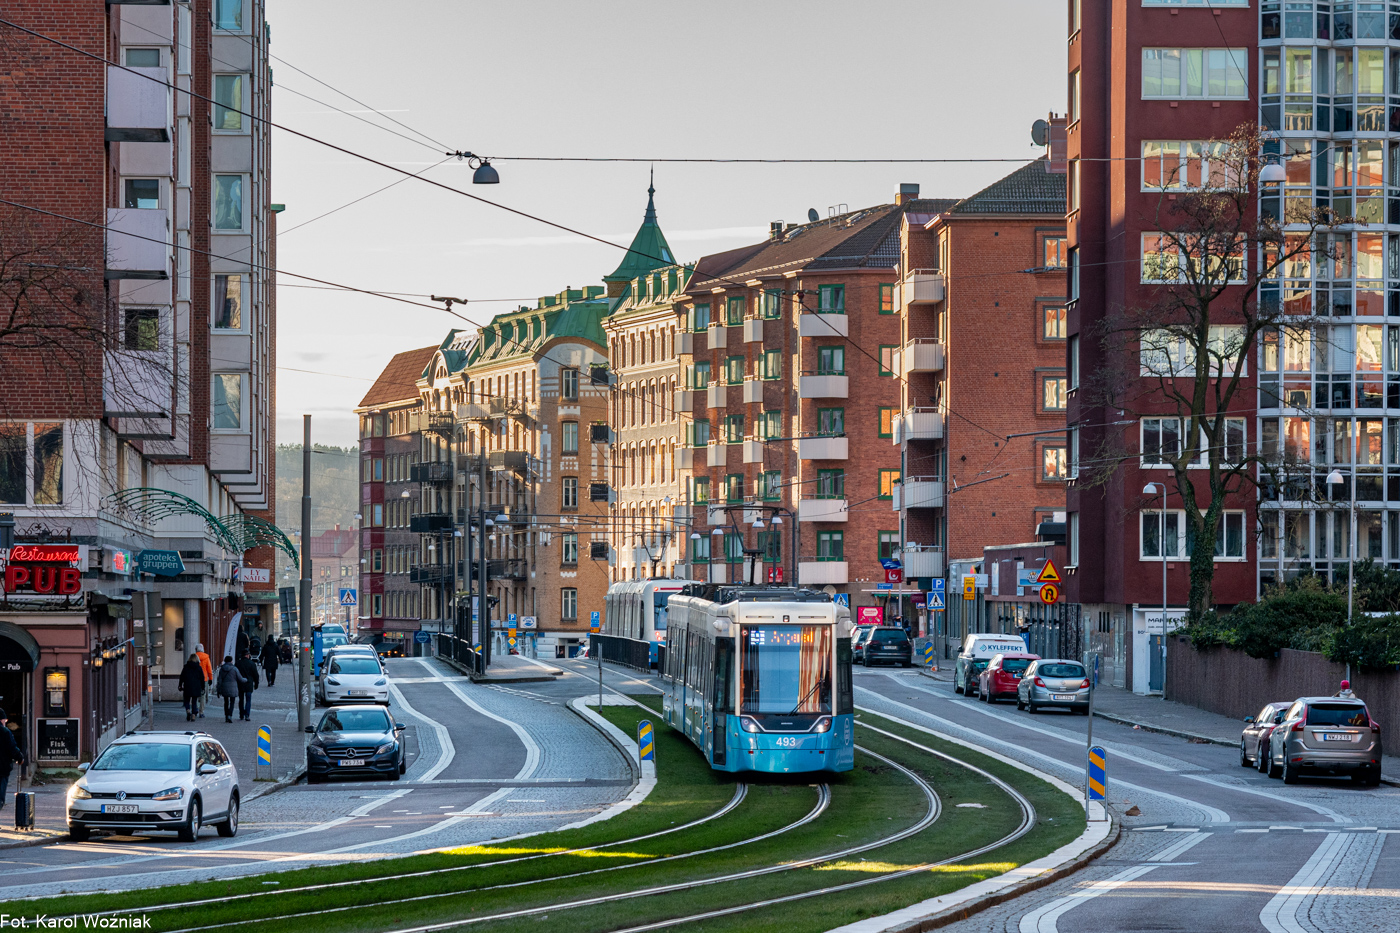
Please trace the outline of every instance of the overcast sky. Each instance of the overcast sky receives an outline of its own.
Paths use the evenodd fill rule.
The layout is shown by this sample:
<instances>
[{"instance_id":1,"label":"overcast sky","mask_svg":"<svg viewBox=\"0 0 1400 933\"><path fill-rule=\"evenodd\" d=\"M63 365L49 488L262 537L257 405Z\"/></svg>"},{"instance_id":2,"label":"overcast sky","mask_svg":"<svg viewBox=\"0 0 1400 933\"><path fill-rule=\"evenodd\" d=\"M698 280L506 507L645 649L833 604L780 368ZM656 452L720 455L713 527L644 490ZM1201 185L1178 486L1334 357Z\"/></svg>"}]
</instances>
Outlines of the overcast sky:
<instances>
[{"instance_id":1,"label":"overcast sky","mask_svg":"<svg viewBox=\"0 0 1400 933\"><path fill-rule=\"evenodd\" d=\"M269 3L275 78L274 117L279 123L380 160L626 246L643 216L648 164L513 161L524 156L683 158L1035 158L1028 131L1033 120L1064 109L1065 14L1063 4L1038 0L936 0L683 2L414 0L393 4L360 0L273 0ZM621 252L412 179L298 230L293 228L403 177L282 132L274 135L273 200L286 204L279 241L279 268L359 288L469 298L465 314L476 322L563 288L596 284L620 262ZM900 182L918 182L925 197L965 196L1014 169L1014 164L912 165L739 165L657 163L658 219L680 261L762 239L770 221L804 222L808 209L887 203ZM298 287L300 279L279 277L279 441L299 443L302 413L312 413L315 441L343 445L356 441L353 407L394 352L439 342L456 321L445 313L349 292ZM443 144L404 140L297 94L353 111L366 110L290 67L294 66ZM432 169L449 147L499 157L500 185L472 187L470 168L454 160ZM416 138L371 112L358 115Z\"/></svg>"}]
</instances>

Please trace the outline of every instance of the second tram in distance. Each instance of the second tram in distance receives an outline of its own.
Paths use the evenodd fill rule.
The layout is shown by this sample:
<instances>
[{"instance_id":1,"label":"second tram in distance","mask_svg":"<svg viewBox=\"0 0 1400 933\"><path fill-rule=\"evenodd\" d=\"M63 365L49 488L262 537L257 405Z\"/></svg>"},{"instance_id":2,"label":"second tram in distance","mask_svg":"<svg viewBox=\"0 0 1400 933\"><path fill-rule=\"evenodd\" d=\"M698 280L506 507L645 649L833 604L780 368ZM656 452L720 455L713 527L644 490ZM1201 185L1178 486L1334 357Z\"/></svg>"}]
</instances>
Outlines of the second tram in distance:
<instances>
[{"instance_id":1,"label":"second tram in distance","mask_svg":"<svg viewBox=\"0 0 1400 933\"><path fill-rule=\"evenodd\" d=\"M667 723L686 734L717 770L783 773L851 770L854 763L854 729L849 610L821 592L788 587L693 584L669 599L668 643L663 665L663 714Z\"/></svg>"}]
</instances>

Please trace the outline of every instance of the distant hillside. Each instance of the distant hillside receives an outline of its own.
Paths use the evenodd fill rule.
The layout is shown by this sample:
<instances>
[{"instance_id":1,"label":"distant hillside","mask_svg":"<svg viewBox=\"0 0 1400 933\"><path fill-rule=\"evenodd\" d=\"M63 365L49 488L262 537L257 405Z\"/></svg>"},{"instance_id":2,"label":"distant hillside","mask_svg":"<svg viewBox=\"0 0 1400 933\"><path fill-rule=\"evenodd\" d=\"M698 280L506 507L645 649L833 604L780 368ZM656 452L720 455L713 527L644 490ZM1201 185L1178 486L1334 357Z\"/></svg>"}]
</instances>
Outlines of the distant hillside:
<instances>
[{"instance_id":1,"label":"distant hillside","mask_svg":"<svg viewBox=\"0 0 1400 933\"><path fill-rule=\"evenodd\" d=\"M319 445L312 447L312 534L317 534L338 524L344 527L358 527L355 516L359 506L359 450L357 446L345 448ZM300 530L303 462L301 445L279 445L276 451L277 491L276 504L276 523L299 545L299 540L292 533ZM279 577L284 567L279 559ZM279 585L286 585L287 581L279 581Z\"/></svg>"}]
</instances>

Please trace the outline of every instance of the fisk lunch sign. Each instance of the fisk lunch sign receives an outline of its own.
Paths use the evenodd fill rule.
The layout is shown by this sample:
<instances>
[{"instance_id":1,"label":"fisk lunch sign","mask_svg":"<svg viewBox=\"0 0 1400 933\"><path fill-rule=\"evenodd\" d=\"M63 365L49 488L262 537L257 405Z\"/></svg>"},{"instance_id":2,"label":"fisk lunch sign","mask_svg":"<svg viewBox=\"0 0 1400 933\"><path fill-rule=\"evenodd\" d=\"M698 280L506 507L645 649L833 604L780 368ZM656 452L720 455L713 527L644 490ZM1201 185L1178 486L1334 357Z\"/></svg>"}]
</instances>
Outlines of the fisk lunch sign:
<instances>
[{"instance_id":1,"label":"fisk lunch sign","mask_svg":"<svg viewBox=\"0 0 1400 933\"><path fill-rule=\"evenodd\" d=\"M0 588L6 594L18 594L48 596L53 595L69 596L79 594L82 589L82 575L88 563L87 546L75 544L16 544L8 548L0 548Z\"/></svg>"}]
</instances>

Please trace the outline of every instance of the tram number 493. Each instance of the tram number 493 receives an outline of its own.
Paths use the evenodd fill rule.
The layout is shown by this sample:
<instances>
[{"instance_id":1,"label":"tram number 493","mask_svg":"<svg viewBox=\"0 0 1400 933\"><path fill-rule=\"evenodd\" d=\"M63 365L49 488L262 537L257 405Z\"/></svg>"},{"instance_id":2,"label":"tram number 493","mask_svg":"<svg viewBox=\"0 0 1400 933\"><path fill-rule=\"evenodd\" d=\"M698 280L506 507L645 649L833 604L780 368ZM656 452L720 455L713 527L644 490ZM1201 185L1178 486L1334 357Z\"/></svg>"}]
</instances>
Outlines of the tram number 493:
<instances>
[{"instance_id":1,"label":"tram number 493","mask_svg":"<svg viewBox=\"0 0 1400 933\"><path fill-rule=\"evenodd\" d=\"M799 739L795 737L779 737L775 740L778 747L795 748L799 746Z\"/></svg>"}]
</instances>

